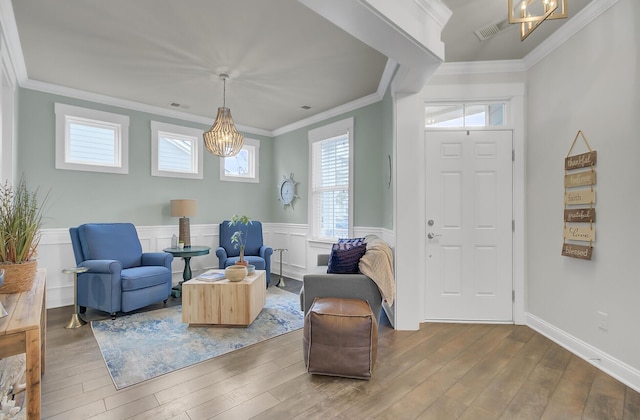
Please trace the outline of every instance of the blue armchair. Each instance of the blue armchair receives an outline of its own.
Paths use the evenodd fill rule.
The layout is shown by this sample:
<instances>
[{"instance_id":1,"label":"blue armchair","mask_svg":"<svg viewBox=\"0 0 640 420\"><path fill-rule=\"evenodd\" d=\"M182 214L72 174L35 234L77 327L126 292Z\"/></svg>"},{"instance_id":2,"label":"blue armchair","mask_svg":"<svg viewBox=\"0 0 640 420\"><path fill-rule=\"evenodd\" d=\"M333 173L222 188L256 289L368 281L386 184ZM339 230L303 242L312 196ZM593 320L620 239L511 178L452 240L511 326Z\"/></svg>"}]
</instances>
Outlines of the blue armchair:
<instances>
[{"instance_id":1,"label":"blue armchair","mask_svg":"<svg viewBox=\"0 0 640 420\"><path fill-rule=\"evenodd\" d=\"M161 252L144 254L134 225L129 223L92 223L70 228L70 234L75 258L77 266L88 267L89 271L77 275L77 302L83 311L87 307L110 313L114 320L118 311L127 312L161 301L166 302L171 292L172 280L171 265L173 258L172 254Z\"/></svg>"},{"instance_id":2,"label":"blue armchair","mask_svg":"<svg viewBox=\"0 0 640 420\"><path fill-rule=\"evenodd\" d=\"M263 244L262 224L258 221L252 221L247 227L247 236L244 255L245 260L250 264L254 265L257 270L266 270L266 285L269 286L270 282L270 278L271 256L274 250L269 246ZM219 268L222 269L235 264L239 259L240 249L234 247L231 241L231 236L240 228L233 226L229 226L229 221L226 220L219 224L219 239L220 245L216 251L219 262ZM246 229L243 225L242 230Z\"/></svg>"}]
</instances>

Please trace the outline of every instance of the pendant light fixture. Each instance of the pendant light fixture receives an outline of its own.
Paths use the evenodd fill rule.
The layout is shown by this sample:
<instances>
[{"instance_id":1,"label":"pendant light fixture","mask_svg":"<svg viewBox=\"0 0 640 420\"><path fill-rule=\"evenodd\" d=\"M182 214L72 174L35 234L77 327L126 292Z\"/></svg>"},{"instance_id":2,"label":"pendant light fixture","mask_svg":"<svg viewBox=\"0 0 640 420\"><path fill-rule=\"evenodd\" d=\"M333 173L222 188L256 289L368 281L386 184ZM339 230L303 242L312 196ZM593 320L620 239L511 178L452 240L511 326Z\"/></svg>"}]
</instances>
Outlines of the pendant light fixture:
<instances>
[{"instance_id":1,"label":"pendant light fixture","mask_svg":"<svg viewBox=\"0 0 640 420\"><path fill-rule=\"evenodd\" d=\"M520 30L521 41L525 40L540 24L546 20L557 19L563 19L567 17L566 6L566 0L523 0L519 3L515 0L508 0L509 24L520 23Z\"/></svg>"},{"instance_id":2,"label":"pendant light fixture","mask_svg":"<svg viewBox=\"0 0 640 420\"><path fill-rule=\"evenodd\" d=\"M241 149L243 145L243 135L238 132L233 122L230 109L225 106L226 96L226 81L229 76L223 73L219 75L223 82L223 106L219 107L216 119L210 130L204 133L203 136L206 149L211 153L217 156L224 157L228 157L235 156Z\"/></svg>"}]
</instances>

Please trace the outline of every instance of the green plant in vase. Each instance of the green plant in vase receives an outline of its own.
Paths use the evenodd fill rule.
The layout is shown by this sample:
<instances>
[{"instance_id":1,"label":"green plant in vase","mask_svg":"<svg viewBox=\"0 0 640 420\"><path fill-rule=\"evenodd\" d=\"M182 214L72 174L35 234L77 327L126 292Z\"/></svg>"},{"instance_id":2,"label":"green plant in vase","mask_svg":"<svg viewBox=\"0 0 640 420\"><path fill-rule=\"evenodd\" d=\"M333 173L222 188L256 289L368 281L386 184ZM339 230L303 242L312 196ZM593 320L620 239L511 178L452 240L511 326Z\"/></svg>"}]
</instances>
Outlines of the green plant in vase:
<instances>
[{"instance_id":1,"label":"green plant in vase","mask_svg":"<svg viewBox=\"0 0 640 420\"><path fill-rule=\"evenodd\" d=\"M40 239L40 232L43 222L42 207L46 201L46 195L41 204L38 198L38 190L29 191L25 180L21 179L15 187L7 181L0 187L0 268L5 270L5 283L0 289L0 293L15 293L30 290L37 267L36 255Z\"/></svg>"},{"instance_id":2,"label":"green plant in vase","mask_svg":"<svg viewBox=\"0 0 640 420\"><path fill-rule=\"evenodd\" d=\"M248 235L248 226L252 223L251 219L244 215L240 216L234 214L230 221L228 223L228 227L234 227L239 228L232 235L230 240L234 247L234 249L240 249L239 259L238 264L245 265L245 266L249 264L244 260L244 252L247 239ZM242 230L244 225L244 231Z\"/></svg>"}]
</instances>

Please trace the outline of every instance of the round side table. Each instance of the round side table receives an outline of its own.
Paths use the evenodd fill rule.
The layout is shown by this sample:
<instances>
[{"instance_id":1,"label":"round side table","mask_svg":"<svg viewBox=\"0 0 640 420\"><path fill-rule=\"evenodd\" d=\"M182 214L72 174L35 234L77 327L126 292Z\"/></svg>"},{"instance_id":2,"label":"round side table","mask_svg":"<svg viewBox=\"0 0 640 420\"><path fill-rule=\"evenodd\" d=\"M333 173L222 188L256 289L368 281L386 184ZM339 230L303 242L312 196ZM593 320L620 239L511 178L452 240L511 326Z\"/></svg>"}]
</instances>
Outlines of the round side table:
<instances>
[{"instance_id":1,"label":"round side table","mask_svg":"<svg viewBox=\"0 0 640 420\"><path fill-rule=\"evenodd\" d=\"M192 271L190 265L190 261L192 257L197 256L205 255L209 254L210 247L206 246L189 246L191 247L177 248L167 248L163 249L164 252L171 253L175 257L182 257L184 261L183 281L179 282L180 283L172 288L172 296L177 298L181 296L182 292L182 283L191 279L192 277Z\"/></svg>"},{"instance_id":2,"label":"round side table","mask_svg":"<svg viewBox=\"0 0 640 420\"><path fill-rule=\"evenodd\" d=\"M77 303L77 275L80 273L84 273L90 269L87 267L75 267L71 268L63 269L62 272L66 274L74 274L74 312L69 323L64 327L67 329L77 328L88 323L81 318L80 319L79 311L79 307Z\"/></svg>"}]
</instances>

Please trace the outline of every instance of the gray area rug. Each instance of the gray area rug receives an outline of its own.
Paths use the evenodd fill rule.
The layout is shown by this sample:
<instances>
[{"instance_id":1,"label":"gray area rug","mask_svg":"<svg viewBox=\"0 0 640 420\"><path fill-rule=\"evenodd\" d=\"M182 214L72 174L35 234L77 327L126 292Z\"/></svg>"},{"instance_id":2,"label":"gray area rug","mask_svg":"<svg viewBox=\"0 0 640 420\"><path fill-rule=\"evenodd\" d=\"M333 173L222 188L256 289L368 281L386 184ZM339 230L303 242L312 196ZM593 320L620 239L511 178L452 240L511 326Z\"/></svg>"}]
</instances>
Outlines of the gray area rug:
<instances>
[{"instance_id":1,"label":"gray area rug","mask_svg":"<svg viewBox=\"0 0 640 420\"><path fill-rule=\"evenodd\" d=\"M181 321L181 306L177 306L119 317L115 320L93 321L90 325L117 390L203 361L303 327L303 314L300 310L298 295L271 286L267 291L266 305L253 323L248 328L200 327L190 327Z\"/></svg>"}]
</instances>

